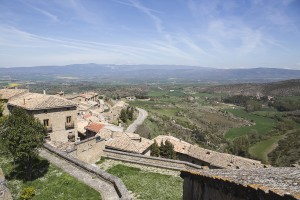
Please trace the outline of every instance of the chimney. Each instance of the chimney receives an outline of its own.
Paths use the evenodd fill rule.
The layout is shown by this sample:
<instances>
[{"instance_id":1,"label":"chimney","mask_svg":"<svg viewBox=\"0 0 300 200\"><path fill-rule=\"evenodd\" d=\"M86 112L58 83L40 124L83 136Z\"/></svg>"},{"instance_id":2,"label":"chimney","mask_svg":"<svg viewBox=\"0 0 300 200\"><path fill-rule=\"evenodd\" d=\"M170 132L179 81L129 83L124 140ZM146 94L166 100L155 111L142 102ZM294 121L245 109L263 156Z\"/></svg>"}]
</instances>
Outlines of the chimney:
<instances>
[{"instance_id":1,"label":"chimney","mask_svg":"<svg viewBox=\"0 0 300 200\"><path fill-rule=\"evenodd\" d=\"M43 94L46 95L46 91L44 90L43 89Z\"/></svg>"}]
</instances>

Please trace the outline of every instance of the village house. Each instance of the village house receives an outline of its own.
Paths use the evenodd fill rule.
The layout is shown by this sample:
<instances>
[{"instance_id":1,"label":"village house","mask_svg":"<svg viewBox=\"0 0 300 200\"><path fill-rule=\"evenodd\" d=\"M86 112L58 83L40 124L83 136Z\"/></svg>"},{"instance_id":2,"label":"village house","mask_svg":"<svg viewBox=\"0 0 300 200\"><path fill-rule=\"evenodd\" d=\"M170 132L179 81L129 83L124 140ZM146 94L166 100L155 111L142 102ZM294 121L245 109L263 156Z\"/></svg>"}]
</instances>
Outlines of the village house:
<instances>
[{"instance_id":1,"label":"village house","mask_svg":"<svg viewBox=\"0 0 300 200\"><path fill-rule=\"evenodd\" d=\"M145 138L140 137L138 134L121 132L123 133L115 134L114 132L110 139L108 139L105 143L105 148L108 149L116 150L125 152L132 153L140 154L150 156L150 148L153 143L154 142L150 140Z\"/></svg>"},{"instance_id":2,"label":"village house","mask_svg":"<svg viewBox=\"0 0 300 200\"><path fill-rule=\"evenodd\" d=\"M84 93L71 95L65 95L65 99L66 97L69 101L70 100L78 102L87 102L92 101L97 102L99 98L98 99L98 94L94 92L88 92Z\"/></svg>"},{"instance_id":3,"label":"village house","mask_svg":"<svg viewBox=\"0 0 300 200\"><path fill-rule=\"evenodd\" d=\"M174 150L179 160L190 162L198 165L205 166L209 168L235 169L243 169L260 168L267 167L259 161L229 154L225 153L222 153L202 148L197 145L193 145L182 140L172 136L160 135L153 139L153 142L155 139L159 146L163 142L164 144L167 140L174 145Z\"/></svg>"},{"instance_id":4,"label":"village house","mask_svg":"<svg viewBox=\"0 0 300 200\"><path fill-rule=\"evenodd\" d=\"M46 127L48 133L48 137L51 141L68 142L73 142L77 141L78 137L77 130L77 111L76 104L73 102L65 99L56 95L50 95L34 93L27 93L13 99L9 101L7 105L9 110L11 110L15 107L21 108L27 111L28 114L32 115L36 118L40 120L42 124Z\"/></svg>"},{"instance_id":5,"label":"village house","mask_svg":"<svg viewBox=\"0 0 300 200\"><path fill-rule=\"evenodd\" d=\"M29 90L27 89L0 89L0 98L3 103L4 103L3 108L4 108L3 113L4 115L8 115L9 113L9 111L7 107L7 102L17 97L29 92Z\"/></svg>"},{"instance_id":6,"label":"village house","mask_svg":"<svg viewBox=\"0 0 300 200\"><path fill-rule=\"evenodd\" d=\"M88 125L83 128L86 130L84 137L81 139L86 139L92 137L93 137L99 133L101 129L103 129L105 125L100 123L89 123Z\"/></svg>"}]
</instances>

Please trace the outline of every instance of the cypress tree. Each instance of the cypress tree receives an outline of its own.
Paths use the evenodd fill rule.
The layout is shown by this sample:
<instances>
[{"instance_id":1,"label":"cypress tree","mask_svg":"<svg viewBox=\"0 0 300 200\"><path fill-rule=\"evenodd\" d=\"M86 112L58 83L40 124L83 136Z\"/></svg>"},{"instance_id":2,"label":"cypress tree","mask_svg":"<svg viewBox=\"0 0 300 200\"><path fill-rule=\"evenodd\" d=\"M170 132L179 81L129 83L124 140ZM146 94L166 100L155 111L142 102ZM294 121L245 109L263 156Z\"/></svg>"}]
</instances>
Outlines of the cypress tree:
<instances>
[{"instance_id":1,"label":"cypress tree","mask_svg":"<svg viewBox=\"0 0 300 200\"><path fill-rule=\"evenodd\" d=\"M154 140L154 142L151 146L151 148L150 146L151 151L150 155L152 156L159 157L160 153L160 149L156 140Z\"/></svg>"}]
</instances>

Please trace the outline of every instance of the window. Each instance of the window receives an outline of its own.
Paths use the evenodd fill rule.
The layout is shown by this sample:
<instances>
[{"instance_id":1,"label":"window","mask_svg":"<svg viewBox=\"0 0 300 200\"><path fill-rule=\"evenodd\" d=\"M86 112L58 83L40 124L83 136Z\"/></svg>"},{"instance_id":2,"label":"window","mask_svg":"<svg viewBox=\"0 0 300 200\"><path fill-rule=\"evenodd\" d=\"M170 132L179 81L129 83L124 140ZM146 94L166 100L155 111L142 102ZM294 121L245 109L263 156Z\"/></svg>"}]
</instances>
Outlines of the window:
<instances>
[{"instance_id":1,"label":"window","mask_svg":"<svg viewBox=\"0 0 300 200\"><path fill-rule=\"evenodd\" d=\"M66 119L66 123L71 123L71 116L67 116Z\"/></svg>"},{"instance_id":2,"label":"window","mask_svg":"<svg viewBox=\"0 0 300 200\"><path fill-rule=\"evenodd\" d=\"M44 118L43 123L45 127L49 126L49 119L45 119Z\"/></svg>"}]
</instances>

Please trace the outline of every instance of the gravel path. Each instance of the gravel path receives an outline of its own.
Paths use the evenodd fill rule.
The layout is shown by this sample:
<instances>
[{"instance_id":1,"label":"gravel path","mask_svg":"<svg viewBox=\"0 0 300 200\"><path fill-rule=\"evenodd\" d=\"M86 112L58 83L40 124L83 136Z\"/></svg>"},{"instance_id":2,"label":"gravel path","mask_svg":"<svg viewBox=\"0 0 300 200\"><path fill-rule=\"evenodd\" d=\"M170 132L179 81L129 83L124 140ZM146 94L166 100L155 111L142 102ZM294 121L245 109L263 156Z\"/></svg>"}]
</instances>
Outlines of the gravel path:
<instances>
[{"instance_id":1,"label":"gravel path","mask_svg":"<svg viewBox=\"0 0 300 200\"><path fill-rule=\"evenodd\" d=\"M126 132L133 133L134 133L138 126L142 124L147 117L148 116L148 112L147 111L140 108L136 108L139 112L137 119L126 129Z\"/></svg>"},{"instance_id":2,"label":"gravel path","mask_svg":"<svg viewBox=\"0 0 300 200\"><path fill-rule=\"evenodd\" d=\"M56 156L46 150L42 149L39 154L42 157L46 159L52 164L60 168L72 176L89 186L94 189L100 193L101 193L102 199L107 200L115 200L119 199L119 197L113 186L101 179L95 176L80 168L73 165L67 161Z\"/></svg>"}]
</instances>

